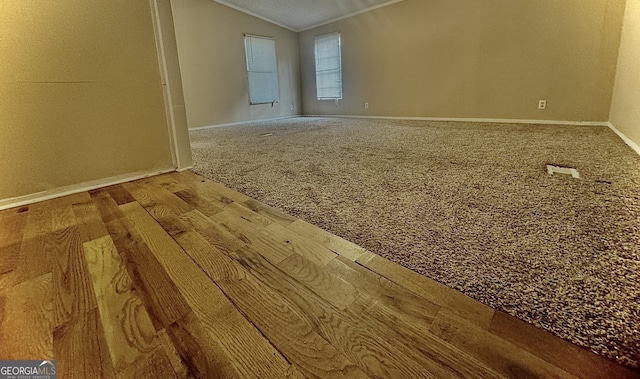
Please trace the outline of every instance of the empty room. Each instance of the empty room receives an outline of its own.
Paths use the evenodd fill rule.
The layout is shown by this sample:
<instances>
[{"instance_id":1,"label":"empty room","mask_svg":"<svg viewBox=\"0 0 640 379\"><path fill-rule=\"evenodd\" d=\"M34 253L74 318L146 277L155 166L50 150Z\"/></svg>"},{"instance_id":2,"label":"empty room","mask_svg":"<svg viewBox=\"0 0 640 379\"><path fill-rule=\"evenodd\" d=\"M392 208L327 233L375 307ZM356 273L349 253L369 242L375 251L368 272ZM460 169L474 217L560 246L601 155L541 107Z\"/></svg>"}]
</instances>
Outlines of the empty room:
<instances>
[{"instance_id":1,"label":"empty room","mask_svg":"<svg viewBox=\"0 0 640 379\"><path fill-rule=\"evenodd\" d=\"M640 378L640 2L636 0L137 0L0 1L0 378L109 378L113 377L206 378Z\"/></svg>"}]
</instances>

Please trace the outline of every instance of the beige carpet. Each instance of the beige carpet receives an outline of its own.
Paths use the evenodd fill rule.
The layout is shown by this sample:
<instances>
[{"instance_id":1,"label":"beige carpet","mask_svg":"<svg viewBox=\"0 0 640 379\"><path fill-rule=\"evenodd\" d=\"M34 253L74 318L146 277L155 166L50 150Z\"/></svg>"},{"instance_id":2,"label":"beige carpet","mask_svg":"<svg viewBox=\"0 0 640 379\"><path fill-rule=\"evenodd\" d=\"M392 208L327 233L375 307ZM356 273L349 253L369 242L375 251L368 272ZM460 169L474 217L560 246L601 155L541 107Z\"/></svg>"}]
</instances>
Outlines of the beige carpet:
<instances>
[{"instance_id":1,"label":"beige carpet","mask_svg":"<svg viewBox=\"0 0 640 379\"><path fill-rule=\"evenodd\" d=\"M501 124L311 118L298 118L269 122L204 130L191 133L195 165L194 171L337 234L387 258L456 289L492 307L504 311L626 365L640 368L640 158L607 127L518 125ZM581 179L547 174L546 164L577 168Z\"/></svg>"}]
</instances>

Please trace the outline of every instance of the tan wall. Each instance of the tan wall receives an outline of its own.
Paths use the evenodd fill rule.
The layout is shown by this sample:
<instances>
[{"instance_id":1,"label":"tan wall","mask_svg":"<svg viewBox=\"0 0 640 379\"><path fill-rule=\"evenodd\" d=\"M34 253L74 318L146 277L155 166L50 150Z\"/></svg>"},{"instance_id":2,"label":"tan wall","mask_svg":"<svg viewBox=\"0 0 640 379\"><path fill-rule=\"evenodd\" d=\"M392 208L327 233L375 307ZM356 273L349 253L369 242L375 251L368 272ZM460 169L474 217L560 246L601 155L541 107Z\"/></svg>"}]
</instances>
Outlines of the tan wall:
<instances>
[{"instance_id":1,"label":"tan wall","mask_svg":"<svg viewBox=\"0 0 640 379\"><path fill-rule=\"evenodd\" d=\"M299 114L301 109L300 95L297 33L288 30L209 0L173 0L173 7L179 57L183 82L189 127L194 127L280 117ZM249 105L247 77L243 39L243 33L275 37L278 63L280 102L276 104ZM294 104L294 111L290 110L290 104Z\"/></svg>"},{"instance_id":2,"label":"tan wall","mask_svg":"<svg viewBox=\"0 0 640 379\"><path fill-rule=\"evenodd\" d=\"M626 7L623 30L621 39L615 85L610 117L612 124L637 144L640 145L640 0L629 0Z\"/></svg>"},{"instance_id":3,"label":"tan wall","mask_svg":"<svg viewBox=\"0 0 640 379\"><path fill-rule=\"evenodd\" d=\"M70 185L145 170L172 167L172 162L149 1L111 0L78 0L44 1L4 0L0 4L0 133L0 200Z\"/></svg>"},{"instance_id":4,"label":"tan wall","mask_svg":"<svg viewBox=\"0 0 640 379\"><path fill-rule=\"evenodd\" d=\"M607 121L614 77L620 26L624 9L624 0L428 0L406 0L399 3L300 33L299 37L303 95L304 114L329 114L387 116L491 118ZM341 103L315 100L314 37L331 32L342 32L344 98ZM537 110L538 99L548 99L548 110ZM364 102L369 102L370 109L364 110Z\"/></svg>"}]
</instances>

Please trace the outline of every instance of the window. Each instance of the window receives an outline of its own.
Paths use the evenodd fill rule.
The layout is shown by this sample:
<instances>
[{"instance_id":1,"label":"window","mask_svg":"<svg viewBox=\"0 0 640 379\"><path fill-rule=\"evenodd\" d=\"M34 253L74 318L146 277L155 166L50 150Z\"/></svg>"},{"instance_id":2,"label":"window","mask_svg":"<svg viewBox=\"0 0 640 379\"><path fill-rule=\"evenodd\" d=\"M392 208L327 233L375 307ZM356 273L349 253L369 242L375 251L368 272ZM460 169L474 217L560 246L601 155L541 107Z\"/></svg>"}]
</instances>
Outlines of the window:
<instances>
[{"instance_id":1,"label":"window","mask_svg":"<svg viewBox=\"0 0 640 379\"><path fill-rule=\"evenodd\" d=\"M275 48L275 40L271 38L249 35L245 35L244 41L245 45L246 60L248 75L249 94L250 104L261 104L279 102L279 96L276 53Z\"/></svg>"},{"instance_id":2,"label":"window","mask_svg":"<svg viewBox=\"0 0 640 379\"><path fill-rule=\"evenodd\" d=\"M341 35L338 33L322 36L315 38L316 83L317 93L318 100L335 100L342 99L342 81L341 58Z\"/></svg>"}]
</instances>

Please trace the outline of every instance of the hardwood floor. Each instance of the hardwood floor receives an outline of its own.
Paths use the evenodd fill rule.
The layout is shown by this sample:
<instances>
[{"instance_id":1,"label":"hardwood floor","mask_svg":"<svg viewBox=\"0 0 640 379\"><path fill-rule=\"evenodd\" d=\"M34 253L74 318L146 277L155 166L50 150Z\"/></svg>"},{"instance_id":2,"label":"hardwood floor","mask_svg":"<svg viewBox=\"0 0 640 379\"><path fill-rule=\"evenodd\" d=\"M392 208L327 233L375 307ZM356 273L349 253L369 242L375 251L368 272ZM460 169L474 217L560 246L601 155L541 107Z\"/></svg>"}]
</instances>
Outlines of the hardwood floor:
<instances>
[{"instance_id":1,"label":"hardwood floor","mask_svg":"<svg viewBox=\"0 0 640 379\"><path fill-rule=\"evenodd\" d=\"M163 175L0 212L0 359L58 359L59 378L123 377L194 378L400 378L499 377L522 378L638 378L639 374L507 315L494 310L462 294L367 251L358 246L190 172Z\"/></svg>"}]
</instances>

